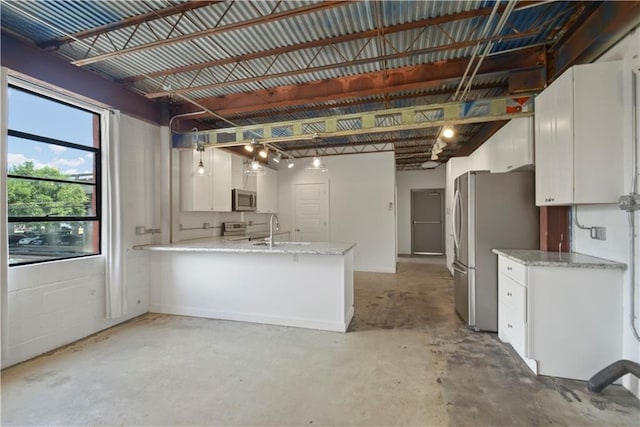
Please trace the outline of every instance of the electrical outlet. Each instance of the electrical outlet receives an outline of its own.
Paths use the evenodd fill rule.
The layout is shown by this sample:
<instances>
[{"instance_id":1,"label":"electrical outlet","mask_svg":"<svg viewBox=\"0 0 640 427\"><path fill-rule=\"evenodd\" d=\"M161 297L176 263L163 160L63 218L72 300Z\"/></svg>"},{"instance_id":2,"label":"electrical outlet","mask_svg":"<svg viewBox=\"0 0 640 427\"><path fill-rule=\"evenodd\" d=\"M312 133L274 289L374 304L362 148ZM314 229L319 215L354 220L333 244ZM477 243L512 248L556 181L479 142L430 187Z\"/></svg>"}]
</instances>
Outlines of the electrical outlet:
<instances>
[{"instance_id":1,"label":"electrical outlet","mask_svg":"<svg viewBox=\"0 0 640 427\"><path fill-rule=\"evenodd\" d=\"M602 240L606 240L606 228L604 227L592 227L591 230L591 238L593 239Z\"/></svg>"}]
</instances>

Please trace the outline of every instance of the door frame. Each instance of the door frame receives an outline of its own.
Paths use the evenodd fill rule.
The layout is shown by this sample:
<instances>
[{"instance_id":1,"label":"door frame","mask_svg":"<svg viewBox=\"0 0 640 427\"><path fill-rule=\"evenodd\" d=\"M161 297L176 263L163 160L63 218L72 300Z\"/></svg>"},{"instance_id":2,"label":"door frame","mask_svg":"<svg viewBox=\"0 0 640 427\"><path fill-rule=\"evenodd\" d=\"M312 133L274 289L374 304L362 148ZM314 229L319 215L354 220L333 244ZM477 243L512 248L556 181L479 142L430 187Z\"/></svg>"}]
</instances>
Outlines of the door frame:
<instances>
[{"instance_id":1,"label":"door frame","mask_svg":"<svg viewBox=\"0 0 640 427\"><path fill-rule=\"evenodd\" d=\"M410 219L411 233L411 255L437 255L435 256L445 255L446 251L445 244L445 219L444 215L445 209L445 188L425 188L423 189L410 189ZM415 252L414 231L415 231L414 220L414 193L433 192L431 191L436 191L440 193L441 197L440 224L441 223L441 243L442 252Z\"/></svg>"},{"instance_id":2,"label":"door frame","mask_svg":"<svg viewBox=\"0 0 640 427\"><path fill-rule=\"evenodd\" d=\"M325 192L323 200L325 208L326 224L325 235L328 242L331 238L330 228L331 224L330 217L330 200L329 195L330 189L328 177L321 179L313 179L296 181L292 183L291 192L292 192L291 203L292 208L291 210L292 214L291 223L291 235L293 241L297 241L296 220L297 216L296 207L296 185L320 184L324 185Z\"/></svg>"}]
</instances>

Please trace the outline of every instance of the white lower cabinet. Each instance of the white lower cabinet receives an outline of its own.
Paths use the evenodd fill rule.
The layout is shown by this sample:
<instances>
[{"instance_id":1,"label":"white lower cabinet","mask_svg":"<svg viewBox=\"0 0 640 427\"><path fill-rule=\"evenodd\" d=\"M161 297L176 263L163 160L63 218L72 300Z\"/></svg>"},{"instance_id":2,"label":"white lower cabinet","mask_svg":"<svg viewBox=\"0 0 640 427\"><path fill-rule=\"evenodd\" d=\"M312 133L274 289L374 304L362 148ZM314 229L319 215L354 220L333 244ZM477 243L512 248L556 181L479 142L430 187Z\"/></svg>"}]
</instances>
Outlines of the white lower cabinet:
<instances>
[{"instance_id":1,"label":"white lower cabinet","mask_svg":"<svg viewBox=\"0 0 640 427\"><path fill-rule=\"evenodd\" d=\"M502 341L511 345L533 373L587 381L601 369L621 358L622 322L622 268L611 268L525 265L504 256L498 256L499 277L498 314L499 319L498 336Z\"/></svg>"}]
</instances>

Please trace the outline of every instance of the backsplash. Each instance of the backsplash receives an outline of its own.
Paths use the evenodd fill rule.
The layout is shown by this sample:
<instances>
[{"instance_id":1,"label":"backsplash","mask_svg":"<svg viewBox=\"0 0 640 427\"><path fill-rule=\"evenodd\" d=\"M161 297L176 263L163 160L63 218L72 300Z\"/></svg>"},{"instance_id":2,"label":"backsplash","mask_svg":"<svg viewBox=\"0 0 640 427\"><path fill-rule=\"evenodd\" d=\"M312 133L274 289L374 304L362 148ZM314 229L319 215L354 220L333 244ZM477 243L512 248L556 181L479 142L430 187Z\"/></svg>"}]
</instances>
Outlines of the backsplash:
<instances>
[{"instance_id":1,"label":"backsplash","mask_svg":"<svg viewBox=\"0 0 640 427\"><path fill-rule=\"evenodd\" d=\"M248 223L247 233L252 233L268 230L268 222L271 214L247 212L180 212L179 215L180 220L176 225L176 229L172 234L176 237L173 241L180 241L201 238L221 236L222 232L222 223L232 221L243 221ZM203 228L205 224L207 224L207 228Z\"/></svg>"}]
</instances>

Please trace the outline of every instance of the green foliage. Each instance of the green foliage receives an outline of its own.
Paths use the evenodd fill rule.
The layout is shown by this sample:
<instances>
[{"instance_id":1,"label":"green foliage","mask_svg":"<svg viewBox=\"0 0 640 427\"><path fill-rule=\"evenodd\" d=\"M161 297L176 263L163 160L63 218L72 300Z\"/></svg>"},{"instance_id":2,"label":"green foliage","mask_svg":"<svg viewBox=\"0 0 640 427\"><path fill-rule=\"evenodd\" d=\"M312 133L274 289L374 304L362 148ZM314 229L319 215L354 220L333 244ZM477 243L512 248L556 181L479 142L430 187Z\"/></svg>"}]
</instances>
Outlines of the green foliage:
<instances>
[{"instance_id":1,"label":"green foliage","mask_svg":"<svg viewBox=\"0 0 640 427\"><path fill-rule=\"evenodd\" d=\"M10 178L7 185L8 195L8 210L9 216L81 216L86 214L89 198L80 184L68 183L58 183ZM35 169L33 162L28 161L22 164L14 166L9 170L9 174L23 176L43 178L66 179L65 175L56 168L48 167Z\"/></svg>"}]
</instances>

